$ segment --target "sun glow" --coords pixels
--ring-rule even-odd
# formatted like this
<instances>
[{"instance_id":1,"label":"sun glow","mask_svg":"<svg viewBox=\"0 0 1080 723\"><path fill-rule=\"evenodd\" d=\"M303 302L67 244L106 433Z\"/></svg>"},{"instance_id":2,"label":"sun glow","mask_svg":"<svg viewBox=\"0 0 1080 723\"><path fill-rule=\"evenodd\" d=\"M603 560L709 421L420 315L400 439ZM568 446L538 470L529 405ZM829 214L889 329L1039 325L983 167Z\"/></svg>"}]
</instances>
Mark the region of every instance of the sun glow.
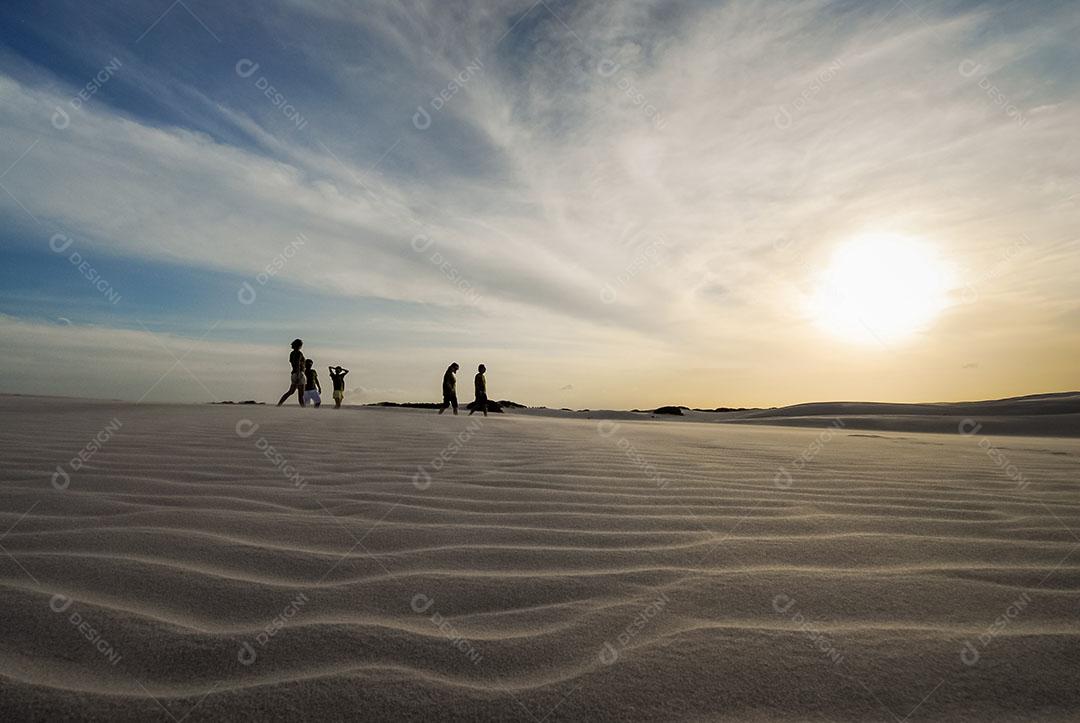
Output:
<instances>
[{"instance_id":1,"label":"sun glow","mask_svg":"<svg viewBox=\"0 0 1080 723\"><path fill-rule=\"evenodd\" d=\"M856 238L837 248L819 279L818 287L810 302L812 316L821 327L833 334L853 342L886 344L902 340L929 326L948 304L953 275L948 265L941 260L934 248L925 242L892 235L869 235Z\"/></svg>"}]
</instances>

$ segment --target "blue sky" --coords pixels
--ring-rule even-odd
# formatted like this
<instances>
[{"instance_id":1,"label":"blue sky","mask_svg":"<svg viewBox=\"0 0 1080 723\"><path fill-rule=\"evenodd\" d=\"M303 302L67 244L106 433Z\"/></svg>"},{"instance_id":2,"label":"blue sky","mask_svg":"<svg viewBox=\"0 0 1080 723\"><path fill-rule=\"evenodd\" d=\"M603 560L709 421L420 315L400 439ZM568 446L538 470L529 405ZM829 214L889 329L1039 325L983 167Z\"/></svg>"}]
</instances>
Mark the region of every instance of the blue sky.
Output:
<instances>
[{"instance_id":1,"label":"blue sky","mask_svg":"<svg viewBox=\"0 0 1080 723\"><path fill-rule=\"evenodd\" d=\"M767 405L830 398L917 400L999 396L1077 387L1077 237L1080 185L1076 66L1080 9L1068 2L933 3L914 0L871 2L415 2L146 0L141 2L8 2L0 10L0 306L2 391L173 401L277 397L286 381L288 340L301 335L313 359L352 367L356 401L434 398L446 363L488 364L494 396L550 406ZM814 295L836 251L852 239L895 234L914 240L950 271L941 302L904 339L891 340L882 320L868 318L873 343L832 334ZM916 278L897 287L925 296Z\"/></svg>"}]
</instances>

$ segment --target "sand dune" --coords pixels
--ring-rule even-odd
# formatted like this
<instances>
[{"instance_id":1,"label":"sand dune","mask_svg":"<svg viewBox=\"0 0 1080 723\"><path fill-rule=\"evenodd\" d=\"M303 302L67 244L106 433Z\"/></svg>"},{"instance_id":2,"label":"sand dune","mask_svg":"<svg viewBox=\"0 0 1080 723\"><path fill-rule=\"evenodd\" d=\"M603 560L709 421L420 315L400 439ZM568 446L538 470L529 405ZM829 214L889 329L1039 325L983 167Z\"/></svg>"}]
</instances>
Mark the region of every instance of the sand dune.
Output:
<instances>
[{"instance_id":1,"label":"sand dune","mask_svg":"<svg viewBox=\"0 0 1080 723\"><path fill-rule=\"evenodd\" d=\"M1007 419L1000 428L1049 429L1076 403L1075 396L926 410L822 405L719 425L593 413L594 419L515 412L487 418L446 417L409 409L321 409L145 405L20 397L0 397L3 435L0 590L5 620L0 645L0 710L6 719L475 719L958 720L1074 719L1080 715L1080 493L1080 442L1068 438L991 436L992 423L972 434L923 434L946 418ZM836 415L882 426L821 424ZM780 419L824 429L758 426ZM856 431L891 428L901 418L911 427L902 433Z\"/></svg>"},{"instance_id":2,"label":"sand dune","mask_svg":"<svg viewBox=\"0 0 1080 723\"><path fill-rule=\"evenodd\" d=\"M776 408L725 412L699 411L683 407L681 416L656 415L652 413L609 410L584 410L578 411L531 408L516 413L540 416L585 419L684 421L823 428L839 424L848 430L1025 436L1080 437L1080 392L1063 392L984 401L935 403L823 402L799 404Z\"/></svg>"}]
</instances>

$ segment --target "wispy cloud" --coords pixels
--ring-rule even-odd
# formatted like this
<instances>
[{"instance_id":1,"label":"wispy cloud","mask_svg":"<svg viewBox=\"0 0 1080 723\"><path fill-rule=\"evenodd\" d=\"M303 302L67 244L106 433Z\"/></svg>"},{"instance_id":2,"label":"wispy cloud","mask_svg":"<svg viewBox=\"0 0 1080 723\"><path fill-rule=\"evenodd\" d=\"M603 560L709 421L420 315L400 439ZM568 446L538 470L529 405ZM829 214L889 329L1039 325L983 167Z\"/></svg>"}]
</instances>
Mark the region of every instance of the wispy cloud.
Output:
<instances>
[{"instance_id":1,"label":"wispy cloud","mask_svg":"<svg viewBox=\"0 0 1080 723\"><path fill-rule=\"evenodd\" d=\"M660 345L697 369L718 357L750 369L774 354L796 358L816 339L806 327L805 296L832 246L864 231L894 231L927 238L963 271L955 308L925 337L943 349L964 349L990 324L1018 329L1075 307L1078 172L1077 87L1067 61L1080 18L1068 4L1040 3L1040 12L1022 13L1006 4L951 10L916 2L848 3L495 3L479 8L449 2L347 4L292 0L259 8L245 33L239 28L241 10L191 3L222 43L186 20L165 20L135 48L127 28L99 27L100 43L68 48L93 70L116 56L122 67L60 130L49 119L77 90L70 70L8 54L0 81L0 172L33 145L33 150L4 178L0 212L42 248L52 233L67 233L101 253L255 278L299 234L309 241L273 279L308 294L430 305L467 332L496 328L507 348L523 348L537 330L566 329L595 357L614 363L629 351ZM985 274L1021 235L1031 241L1022 259L986 286L976 309L961 302L962 283ZM182 39L188 50L168 65L159 56ZM424 128L413 121L418 107L430 117ZM1075 340L1075 328L1051 332ZM307 122L300 129L285 105ZM1017 299L1024 313L1007 313Z\"/></svg>"}]
</instances>

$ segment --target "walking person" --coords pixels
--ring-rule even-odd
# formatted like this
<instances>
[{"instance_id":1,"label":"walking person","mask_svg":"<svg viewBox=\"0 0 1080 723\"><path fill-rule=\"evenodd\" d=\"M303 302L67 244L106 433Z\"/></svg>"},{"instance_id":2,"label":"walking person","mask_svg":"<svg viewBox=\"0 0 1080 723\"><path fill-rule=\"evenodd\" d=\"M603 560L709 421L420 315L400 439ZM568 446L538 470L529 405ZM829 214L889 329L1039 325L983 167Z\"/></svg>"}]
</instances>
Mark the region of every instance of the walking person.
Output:
<instances>
[{"instance_id":1,"label":"walking person","mask_svg":"<svg viewBox=\"0 0 1080 723\"><path fill-rule=\"evenodd\" d=\"M281 406L295 390L297 398L301 406L305 406L304 394L306 386L305 359L301 349L304 342L298 338L291 343L292 349L289 358L291 367L290 378L290 388L280 399L277 406Z\"/></svg>"},{"instance_id":2,"label":"walking person","mask_svg":"<svg viewBox=\"0 0 1080 723\"><path fill-rule=\"evenodd\" d=\"M458 402L456 394L456 373L460 367L456 362L452 362L448 367L444 375L442 383L443 401L438 413L441 415L448 407L452 406L454 415L458 415Z\"/></svg>"},{"instance_id":3,"label":"walking person","mask_svg":"<svg viewBox=\"0 0 1080 723\"><path fill-rule=\"evenodd\" d=\"M485 417L488 416L488 401L485 376L486 368L484 364L478 365L478 372L474 378L475 395L476 399L469 414L470 417L477 409L481 409Z\"/></svg>"},{"instance_id":4,"label":"walking person","mask_svg":"<svg viewBox=\"0 0 1080 723\"><path fill-rule=\"evenodd\" d=\"M344 377L350 372L346 369L344 369L339 365L335 367L328 367L329 373L333 386L333 398L335 405L335 409L339 409L342 403L344 397L345 385Z\"/></svg>"}]
</instances>

